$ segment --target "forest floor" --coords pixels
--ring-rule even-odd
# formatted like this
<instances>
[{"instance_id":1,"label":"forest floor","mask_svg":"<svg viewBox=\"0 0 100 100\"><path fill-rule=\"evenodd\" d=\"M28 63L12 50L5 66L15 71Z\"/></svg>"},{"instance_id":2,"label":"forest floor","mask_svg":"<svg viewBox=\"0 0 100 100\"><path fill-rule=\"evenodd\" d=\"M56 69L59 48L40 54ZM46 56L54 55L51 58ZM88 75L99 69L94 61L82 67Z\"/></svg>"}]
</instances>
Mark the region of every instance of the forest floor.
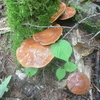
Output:
<instances>
[{"instance_id":1,"label":"forest floor","mask_svg":"<svg viewBox=\"0 0 100 100\"><path fill-rule=\"evenodd\" d=\"M4 30L0 30L0 84L6 78L10 75L12 75L12 78L8 86L9 90L10 91L6 92L0 100L100 100L100 99L96 98L98 97L98 94L100 98L100 39L96 39L94 38L92 42L92 46L96 45L95 46L95 48L87 50L88 52L88 54L83 57L82 58L84 62L84 65L88 65L89 67L90 73L88 77L89 77L91 82L91 86L90 91L83 95L77 95L73 94L67 89L66 84L65 86L67 75L60 83L57 79L55 73L55 69L51 67L47 67L39 70L41 71L38 74L31 78L26 75L23 68L20 69L18 66L19 66L15 61L14 59L17 59L12 55L11 51L11 47L10 49L8 49L10 45L13 45L9 42L10 38L9 34L10 30L7 26L7 20L4 13L5 12L4 5L1 0L0 3L0 29L2 29ZM74 29L73 32L74 34L77 30L81 31L81 35L86 35L86 33L85 32L80 30L81 29ZM97 70L98 70L99 73L97 75L95 71L95 66L98 66L97 63L99 62L99 66ZM93 37L93 35L86 38L82 40L87 41ZM95 80L96 77L99 81L99 82L96 83ZM66 37L66 39L70 41L69 37ZM65 25L65 23L61 22L61 24ZM78 46L79 49L82 47L80 46L82 45ZM66 33L66 30L64 30L64 33ZM83 53L82 53L80 54L85 54ZM5 29L3 29L4 27ZM99 59L99 61L97 60Z\"/></svg>"}]
</instances>

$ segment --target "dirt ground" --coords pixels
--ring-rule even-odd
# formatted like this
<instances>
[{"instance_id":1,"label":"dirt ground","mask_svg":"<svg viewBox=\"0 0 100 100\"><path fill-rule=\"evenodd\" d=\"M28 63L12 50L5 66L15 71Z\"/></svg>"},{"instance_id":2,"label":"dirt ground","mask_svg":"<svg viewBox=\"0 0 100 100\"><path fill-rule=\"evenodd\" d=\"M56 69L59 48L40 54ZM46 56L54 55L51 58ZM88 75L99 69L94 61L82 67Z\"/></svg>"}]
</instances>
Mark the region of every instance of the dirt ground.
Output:
<instances>
[{"instance_id":1,"label":"dirt ground","mask_svg":"<svg viewBox=\"0 0 100 100\"><path fill-rule=\"evenodd\" d=\"M1 35L0 40L0 79L4 80L8 75L13 75L13 76L9 85L9 92L5 93L5 94L1 100L89 100L90 96L88 92L84 95L75 95L69 92L69 91L66 87L62 89L59 89L56 83L57 82L57 78L55 76L55 69L53 69L49 67L44 68L40 70L40 71L37 76L36 74L34 77L30 78L27 76L22 80L16 74L16 70L19 70L18 66L18 64L16 64L10 50L6 50L9 45L9 36ZM84 57L84 59L85 63L89 63L92 71L93 78L91 80L93 83L91 86L92 89L95 95L95 91L98 91L94 88L96 87L93 87L94 81L93 79L95 78L94 67L96 59L96 52L98 51L96 51L89 55L90 56ZM20 71L21 69L23 74L24 73L23 71L21 68ZM68 76L64 77L67 78L67 77ZM95 98L94 100L96 100Z\"/></svg>"},{"instance_id":2,"label":"dirt ground","mask_svg":"<svg viewBox=\"0 0 100 100\"><path fill-rule=\"evenodd\" d=\"M40 70L38 74L31 78L25 75L25 73L22 68L17 67L20 66L15 62L16 58L12 55L11 51L11 47L10 49L8 49L11 44L9 41L10 37L9 36L9 32L4 32L0 33L0 84L7 76L12 75L12 77L11 82L10 82L8 87L9 89L9 91L5 93L2 99L0 99L0 100L100 100L97 96L99 95L100 98L100 65L99 65L99 69L97 69L99 71L98 75L95 70L96 70L96 66L97 62L100 64L100 42L98 38L97 41L94 42L94 45L96 45L96 49L94 49L94 51L88 55L84 57L83 58L84 62L90 66L91 68L91 85L92 95L92 99L91 98L90 91L83 95L77 95L73 94L68 90L66 86L62 88L59 88L57 84L58 83L59 83L55 75L55 69L57 68L48 67L41 69ZM6 26L6 22L2 23L0 23L1 27L5 27ZM1 13L0 21L1 20L3 19L1 18L5 18L4 14ZM0 11L4 12L4 4ZM99 79L99 83L97 82L96 82L95 78ZM98 56L99 56L99 60L98 62L97 60ZM16 73L20 73L21 74L20 76ZM99 52L99 55L98 54L97 56L97 52ZM65 79L68 77L66 76L64 79ZM66 30L65 31L66 33Z\"/></svg>"},{"instance_id":3,"label":"dirt ground","mask_svg":"<svg viewBox=\"0 0 100 100\"><path fill-rule=\"evenodd\" d=\"M9 44L9 37L5 36L6 35L1 35L0 40L0 62L1 60L0 67L0 79L2 79L2 80L9 75L13 75L12 79L9 85L9 92L5 93L4 98L3 96L2 100L89 100L86 98L89 98L89 93L88 93L84 95L75 95L69 92L67 88L66 87L63 89L58 89L58 87L56 83L57 82L57 78L55 76L55 68L53 71L50 67L42 69L41 69L40 73L31 78L27 77L24 77L26 78L22 80L15 74L18 69L18 64L17 64L12 60L14 59L10 51L11 50L6 50ZM94 59L91 58L93 57L86 57L85 59L89 61L91 62L89 63L93 64L95 64L90 61ZM91 55L92 56L96 55L95 54ZM5 44L6 43L8 44ZM67 79L67 76L66 77Z\"/></svg>"}]
</instances>

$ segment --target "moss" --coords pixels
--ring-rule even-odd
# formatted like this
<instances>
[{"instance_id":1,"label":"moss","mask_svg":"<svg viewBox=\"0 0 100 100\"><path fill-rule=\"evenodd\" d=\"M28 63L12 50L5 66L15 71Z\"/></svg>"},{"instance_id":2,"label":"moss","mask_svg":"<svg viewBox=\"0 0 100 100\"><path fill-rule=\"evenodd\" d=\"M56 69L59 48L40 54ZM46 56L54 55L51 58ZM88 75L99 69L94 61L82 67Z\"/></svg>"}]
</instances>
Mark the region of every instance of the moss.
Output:
<instances>
[{"instance_id":1,"label":"moss","mask_svg":"<svg viewBox=\"0 0 100 100\"><path fill-rule=\"evenodd\" d=\"M16 50L20 45L22 41L32 36L33 34L38 32L44 30L43 28L36 28L23 25L26 23L34 24L32 25L48 26L50 25L49 21L51 16L56 12L59 6L59 4L60 0L5 0L5 3L7 7L7 11L6 12L8 20L8 26L11 27L11 31L13 32L10 36L12 44L12 51L15 55Z\"/></svg>"}]
</instances>

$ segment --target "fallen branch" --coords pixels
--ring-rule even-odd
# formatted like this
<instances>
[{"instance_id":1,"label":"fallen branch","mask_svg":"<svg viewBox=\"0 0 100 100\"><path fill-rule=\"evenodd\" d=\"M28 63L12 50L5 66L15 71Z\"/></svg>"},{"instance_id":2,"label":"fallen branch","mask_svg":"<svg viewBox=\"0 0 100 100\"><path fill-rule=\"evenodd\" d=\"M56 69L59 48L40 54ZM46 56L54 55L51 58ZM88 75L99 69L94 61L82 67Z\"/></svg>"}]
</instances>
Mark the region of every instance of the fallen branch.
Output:
<instances>
[{"instance_id":1,"label":"fallen branch","mask_svg":"<svg viewBox=\"0 0 100 100\"><path fill-rule=\"evenodd\" d=\"M98 14L94 14L86 17L77 23L65 34L62 38L63 39L75 28L80 24L84 22L86 20L93 17L100 15L100 13L96 13Z\"/></svg>"},{"instance_id":2,"label":"fallen branch","mask_svg":"<svg viewBox=\"0 0 100 100\"><path fill-rule=\"evenodd\" d=\"M100 34L100 31L99 31L90 39L89 40L88 45L90 46L92 40L99 34Z\"/></svg>"},{"instance_id":3,"label":"fallen branch","mask_svg":"<svg viewBox=\"0 0 100 100\"><path fill-rule=\"evenodd\" d=\"M94 92L96 93L95 94L96 100L99 100L100 98L100 85L98 77L99 76L100 66L100 62L99 64L100 58L99 60L100 55L100 51L97 51L96 56L95 64L96 62L95 67L95 72L96 76L94 80L96 89L98 90Z\"/></svg>"},{"instance_id":4,"label":"fallen branch","mask_svg":"<svg viewBox=\"0 0 100 100\"><path fill-rule=\"evenodd\" d=\"M100 35L100 31L98 31L89 41L93 40L99 33Z\"/></svg>"},{"instance_id":5,"label":"fallen branch","mask_svg":"<svg viewBox=\"0 0 100 100\"><path fill-rule=\"evenodd\" d=\"M63 39L75 28L80 24L84 22L86 20L93 17L100 15L100 13L96 13L98 14L95 14L88 16L81 20L72 27L64 26L43 26L33 25L29 23L25 23L24 25L38 28L51 28L52 27L57 28L58 27L67 28L71 29L61 38Z\"/></svg>"},{"instance_id":6,"label":"fallen branch","mask_svg":"<svg viewBox=\"0 0 100 100\"><path fill-rule=\"evenodd\" d=\"M40 28L58 28L59 27L66 28L70 29L72 27L64 26L51 26L53 25L49 26L43 26L33 25L29 23L25 23L24 25L33 27Z\"/></svg>"}]
</instances>

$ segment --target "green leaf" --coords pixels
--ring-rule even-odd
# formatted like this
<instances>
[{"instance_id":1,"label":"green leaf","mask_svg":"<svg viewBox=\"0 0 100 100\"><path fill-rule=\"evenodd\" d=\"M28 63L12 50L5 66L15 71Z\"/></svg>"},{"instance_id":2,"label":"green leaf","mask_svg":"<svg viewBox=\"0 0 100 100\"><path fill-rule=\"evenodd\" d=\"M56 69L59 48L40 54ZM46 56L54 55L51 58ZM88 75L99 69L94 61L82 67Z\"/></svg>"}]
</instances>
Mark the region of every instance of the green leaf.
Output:
<instances>
[{"instance_id":1,"label":"green leaf","mask_svg":"<svg viewBox=\"0 0 100 100\"><path fill-rule=\"evenodd\" d=\"M68 62L70 55L71 57L72 52L72 48L69 42L65 40L60 40L56 43L52 44L50 49L53 55L58 58L64 60Z\"/></svg>"},{"instance_id":2,"label":"green leaf","mask_svg":"<svg viewBox=\"0 0 100 100\"><path fill-rule=\"evenodd\" d=\"M38 69L39 68L25 68L25 71L28 76L31 77L37 73Z\"/></svg>"},{"instance_id":3,"label":"green leaf","mask_svg":"<svg viewBox=\"0 0 100 100\"><path fill-rule=\"evenodd\" d=\"M67 62L69 63L65 63L64 68L67 72L72 72L78 68L73 62Z\"/></svg>"},{"instance_id":4,"label":"green leaf","mask_svg":"<svg viewBox=\"0 0 100 100\"><path fill-rule=\"evenodd\" d=\"M65 69L59 68L56 70L56 77L57 77L59 81L65 77L66 73Z\"/></svg>"},{"instance_id":5,"label":"green leaf","mask_svg":"<svg viewBox=\"0 0 100 100\"><path fill-rule=\"evenodd\" d=\"M10 82L12 75L8 76L0 85L0 98L2 98L2 97L6 91L7 93L8 91L8 87L7 87L9 82Z\"/></svg>"}]
</instances>

